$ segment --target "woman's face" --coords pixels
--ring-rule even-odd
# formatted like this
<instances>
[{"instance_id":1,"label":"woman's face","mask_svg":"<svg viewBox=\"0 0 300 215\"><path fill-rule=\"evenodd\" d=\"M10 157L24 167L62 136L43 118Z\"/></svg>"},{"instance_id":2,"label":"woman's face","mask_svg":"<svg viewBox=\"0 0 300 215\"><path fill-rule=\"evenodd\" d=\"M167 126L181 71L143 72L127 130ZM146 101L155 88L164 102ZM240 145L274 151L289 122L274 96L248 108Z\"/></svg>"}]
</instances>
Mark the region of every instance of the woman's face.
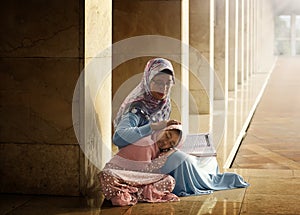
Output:
<instances>
[{"instance_id":1,"label":"woman's face","mask_svg":"<svg viewBox=\"0 0 300 215\"><path fill-rule=\"evenodd\" d=\"M159 100L166 98L172 85L172 76L164 73L160 73L153 77L151 81L150 82L150 90L153 97Z\"/></svg>"},{"instance_id":2,"label":"woman's face","mask_svg":"<svg viewBox=\"0 0 300 215\"><path fill-rule=\"evenodd\" d=\"M179 133L175 130L173 129L171 130L166 130L162 132L161 133L158 137L158 141L157 139L156 143L159 149L163 150L164 149L168 149L173 147L177 145L180 137Z\"/></svg>"}]
</instances>

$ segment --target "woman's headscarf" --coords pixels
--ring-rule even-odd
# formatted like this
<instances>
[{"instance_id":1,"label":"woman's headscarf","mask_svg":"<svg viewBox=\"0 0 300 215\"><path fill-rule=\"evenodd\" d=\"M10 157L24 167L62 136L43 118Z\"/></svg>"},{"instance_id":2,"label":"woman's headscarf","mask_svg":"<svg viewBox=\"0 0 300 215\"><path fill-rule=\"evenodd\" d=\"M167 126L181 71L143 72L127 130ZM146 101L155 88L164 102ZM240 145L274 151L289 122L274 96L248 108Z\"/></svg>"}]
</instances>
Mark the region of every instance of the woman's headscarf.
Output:
<instances>
[{"instance_id":1,"label":"woman's headscarf","mask_svg":"<svg viewBox=\"0 0 300 215\"><path fill-rule=\"evenodd\" d=\"M130 107L132 103L136 102L140 102L142 104L143 108L149 115L149 121L156 122L169 119L170 114L171 110L170 93L170 89L167 95L163 100L158 100L153 97L150 91L150 83L154 76L155 76L159 73L164 70L168 70L172 75L172 80L174 85L175 79L174 70L172 64L168 60L161 58L155 58L148 61L145 67L143 77L141 81L130 93L125 99L121 105L116 117L114 121L114 127L116 127L120 121L123 115L128 112Z\"/></svg>"}]
</instances>

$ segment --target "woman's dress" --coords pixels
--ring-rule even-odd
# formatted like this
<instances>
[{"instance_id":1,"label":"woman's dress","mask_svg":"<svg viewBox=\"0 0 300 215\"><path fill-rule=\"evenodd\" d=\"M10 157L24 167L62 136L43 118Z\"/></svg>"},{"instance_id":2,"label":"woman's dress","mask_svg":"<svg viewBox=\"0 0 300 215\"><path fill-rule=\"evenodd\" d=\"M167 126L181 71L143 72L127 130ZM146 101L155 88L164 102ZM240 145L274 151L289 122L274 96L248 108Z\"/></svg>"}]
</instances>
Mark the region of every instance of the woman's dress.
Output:
<instances>
[{"instance_id":1,"label":"woman's dress","mask_svg":"<svg viewBox=\"0 0 300 215\"><path fill-rule=\"evenodd\" d=\"M219 173L217 161L215 157L201 158L190 155L178 150L166 158L164 165L158 170L161 173L171 175L175 180L175 187L172 192L178 196L183 196L205 194L211 193L215 190L222 190L236 188L243 188L250 185L239 175L235 173ZM130 113L125 114L119 124L114 134L113 143L121 148L136 141L144 135L148 135L151 134L151 129L149 124L145 124L145 121L137 115L129 112Z\"/></svg>"}]
</instances>

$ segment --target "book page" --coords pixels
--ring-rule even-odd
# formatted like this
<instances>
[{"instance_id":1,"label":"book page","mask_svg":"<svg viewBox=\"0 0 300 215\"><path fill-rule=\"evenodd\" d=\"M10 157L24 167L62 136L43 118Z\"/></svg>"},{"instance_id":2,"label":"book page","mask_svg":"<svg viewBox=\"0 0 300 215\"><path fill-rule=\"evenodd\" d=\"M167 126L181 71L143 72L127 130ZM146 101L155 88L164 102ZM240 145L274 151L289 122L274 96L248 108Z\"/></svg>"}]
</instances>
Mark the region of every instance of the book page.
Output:
<instances>
[{"instance_id":1,"label":"book page","mask_svg":"<svg viewBox=\"0 0 300 215\"><path fill-rule=\"evenodd\" d=\"M179 149L184 152L192 155L199 156L214 156L216 155L216 151L211 140L211 138L209 134L207 133L201 133L197 134L188 134L183 144Z\"/></svg>"}]
</instances>

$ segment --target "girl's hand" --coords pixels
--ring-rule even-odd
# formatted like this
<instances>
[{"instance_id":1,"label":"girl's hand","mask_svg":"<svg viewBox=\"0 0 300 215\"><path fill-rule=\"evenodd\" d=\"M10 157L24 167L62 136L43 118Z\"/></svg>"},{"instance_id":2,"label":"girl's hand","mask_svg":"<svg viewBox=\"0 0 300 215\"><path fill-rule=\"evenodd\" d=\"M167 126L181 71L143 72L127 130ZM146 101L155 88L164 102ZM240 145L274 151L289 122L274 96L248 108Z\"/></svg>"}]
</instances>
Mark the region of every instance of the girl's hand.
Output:
<instances>
[{"instance_id":1,"label":"girl's hand","mask_svg":"<svg viewBox=\"0 0 300 215\"><path fill-rule=\"evenodd\" d=\"M174 152L178 150L172 148L171 149L165 152L160 152L159 157L163 157L163 156L167 157L174 153Z\"/></svg>"}]
</instances>

